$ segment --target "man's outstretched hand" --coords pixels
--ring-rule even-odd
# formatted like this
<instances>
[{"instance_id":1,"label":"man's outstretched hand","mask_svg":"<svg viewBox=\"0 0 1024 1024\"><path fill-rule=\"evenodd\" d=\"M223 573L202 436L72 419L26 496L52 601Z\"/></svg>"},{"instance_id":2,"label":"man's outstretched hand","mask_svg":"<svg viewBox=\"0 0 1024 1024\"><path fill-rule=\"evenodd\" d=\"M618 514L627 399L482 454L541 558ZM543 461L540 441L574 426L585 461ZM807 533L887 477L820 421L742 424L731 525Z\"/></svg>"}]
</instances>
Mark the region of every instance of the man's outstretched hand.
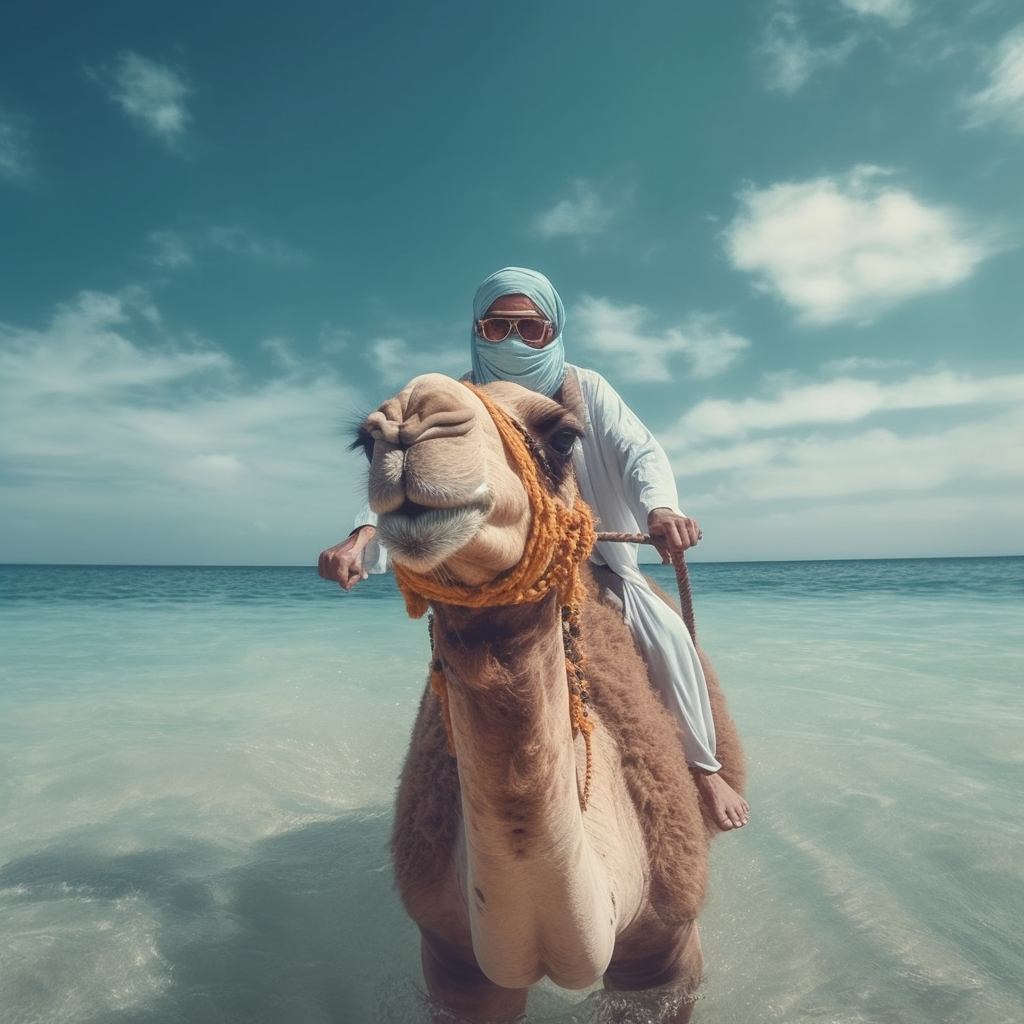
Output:
<instances>
[{"instance_id":1,"label":"man's outstretched hand","mask_svg":"<svg viewBox=\"0 0 1024 1024\"><path fill-rule=\"evenodd\" d=\"M364 566L364 554L366 546L376 536L376 530L373 526L365 525L356 530L344 541L321 552L318 561L318 574L324 579L338 583L345 591L350 590L360 581L367 578L368 574Z\"/></svg>"}]
</instances>

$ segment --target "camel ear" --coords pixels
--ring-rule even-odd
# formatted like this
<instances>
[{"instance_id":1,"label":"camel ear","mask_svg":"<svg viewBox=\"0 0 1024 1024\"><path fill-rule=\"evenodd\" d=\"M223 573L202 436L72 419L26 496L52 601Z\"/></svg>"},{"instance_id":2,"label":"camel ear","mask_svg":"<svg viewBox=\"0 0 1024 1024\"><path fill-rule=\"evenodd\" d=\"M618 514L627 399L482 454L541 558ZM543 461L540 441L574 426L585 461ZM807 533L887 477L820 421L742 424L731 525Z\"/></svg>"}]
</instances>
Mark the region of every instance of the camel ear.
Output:
<instances>
[{"instance_id":1,"label":"camel ear","mask_svg":"<svg viewBox=\"0 0 1024 1024\"><path fill-rule=\"evenodd\" d=\"M585 405L578 380L574 373L567 373L563 381L560 398L562 406L582 423L587 423Z\"/></svg>"}]
</instances>

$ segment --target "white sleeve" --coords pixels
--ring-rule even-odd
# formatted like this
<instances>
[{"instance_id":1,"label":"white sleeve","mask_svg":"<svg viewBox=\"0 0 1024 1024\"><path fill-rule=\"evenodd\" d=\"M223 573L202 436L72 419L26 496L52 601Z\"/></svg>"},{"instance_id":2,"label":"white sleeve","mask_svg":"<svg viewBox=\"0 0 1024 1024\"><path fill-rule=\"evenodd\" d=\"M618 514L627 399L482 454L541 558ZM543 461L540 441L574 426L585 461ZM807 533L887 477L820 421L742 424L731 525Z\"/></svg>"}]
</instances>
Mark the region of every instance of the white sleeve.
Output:
<instances>
[{"instance_id":1,"label":"white sleeve","mask_svg":"<svg viewBox=\"0 0 1024 1024\"><path fill-rule=\"evenodd\" d=\"M591 370L593 391L590 407L591 427L606 459L614 458L624 484L627 498L639 523L645 526L648 514L655 508L669 508L678 512L678 492L672 467L664 450L655 437L605 379Z\"/></svg>"},{"instance_id":2,"label":"white sleeve","mask_svg":"<svg viewBox=\"0 0 1024 1024\"><path fill-rule=\"evenodd\" d=\"M386 572L387 566L387 549L379 540L379 533L367 544L364 550L364 568L371 573L378 574ZM376 527L378 520L377 514L372 511L368 505L364 505L357 516L354 525L355 529L366 524Z\"/></svg>"}]
</instances>

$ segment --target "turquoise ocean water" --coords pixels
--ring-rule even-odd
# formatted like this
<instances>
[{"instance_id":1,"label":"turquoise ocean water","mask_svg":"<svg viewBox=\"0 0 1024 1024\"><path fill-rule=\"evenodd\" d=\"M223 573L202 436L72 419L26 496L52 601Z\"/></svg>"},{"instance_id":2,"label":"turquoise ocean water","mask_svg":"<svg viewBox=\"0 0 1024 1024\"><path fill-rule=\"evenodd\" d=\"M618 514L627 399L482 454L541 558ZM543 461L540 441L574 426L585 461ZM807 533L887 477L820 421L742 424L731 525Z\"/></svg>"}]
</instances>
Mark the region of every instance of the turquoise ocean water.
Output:
<instances>
[{"instance_id":1,"label":"turquoise ocean water","mask_svg":"<svg viewBox=\"0 0 1024 1024\"><path fill-rule=\"evenodd\" d=\"M313 568L0 567L0 1023L5 1024L402 1023L430 1019L419 993L418 938L392 890L387 851L393 789L426 669L425 625L407 619L392 577L374 577L348 595L318 579ZM1022 1024L1024 1008L1024 558L696 565L691 566L698 630L717 667L745 741L750 765L751 824L714 844L710 898L701 922L708 976L694 1020L703 1024ZM597 995L540 987L531 1000L530 1021L552 1024L612 1019ZM657 1019L639 1006L625 1020Z\"/></svg>"}]
</instances>

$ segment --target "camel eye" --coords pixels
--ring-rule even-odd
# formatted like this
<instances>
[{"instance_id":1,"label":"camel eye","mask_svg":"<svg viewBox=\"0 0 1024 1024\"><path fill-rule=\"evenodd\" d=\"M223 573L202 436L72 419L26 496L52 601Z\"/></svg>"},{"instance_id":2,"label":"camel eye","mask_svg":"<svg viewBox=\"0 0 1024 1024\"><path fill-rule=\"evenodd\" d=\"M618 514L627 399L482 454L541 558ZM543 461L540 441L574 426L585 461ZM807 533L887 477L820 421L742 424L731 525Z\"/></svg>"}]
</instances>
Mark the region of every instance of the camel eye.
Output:
<instances>
[{"instance_id":1,"label":"camel eye","mask_svg":"<svg viewBox=\"0 0 1024 1024\"><path fill-rule=\"evenodd\" d=\"M371 434L365 428L359 427L356 438L349 446L349 451L354 451L361 448L366 456L368 462L372 462L374 446L374 440Z\"/></svg>"},{"instance_id":2,"label":"camel eye","mask_svg":"<svg viewBox=\"0 0 1024 1024\"><path fill-rule=\"evenodd\" d=\"M549 446L559 455L565 457L569 455L580 436L579 432L571 428L562 428L554 433L548 440Z\"/></svg>"}]
</instances>

